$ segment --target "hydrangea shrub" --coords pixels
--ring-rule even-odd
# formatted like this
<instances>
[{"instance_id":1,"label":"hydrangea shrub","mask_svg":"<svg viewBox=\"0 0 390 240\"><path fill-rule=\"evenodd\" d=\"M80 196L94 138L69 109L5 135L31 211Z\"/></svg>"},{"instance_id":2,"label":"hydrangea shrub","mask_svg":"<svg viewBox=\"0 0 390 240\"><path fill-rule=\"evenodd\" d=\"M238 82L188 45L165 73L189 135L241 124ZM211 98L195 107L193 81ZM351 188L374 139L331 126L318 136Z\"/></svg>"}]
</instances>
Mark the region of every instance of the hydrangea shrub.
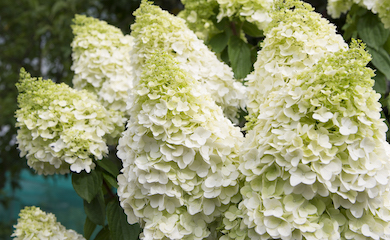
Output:
<instances>
[{"instance_id":1,"label":"hydrangea shrub","mask_svg":"<svg viewBox=\"0 0 390 240\"><path fill-rule=\"evenodd\" d=\"M180 63L169 54L161 52L151 54L149 59L143 64L143 71L139 81L135 86L130 112L132 116L127 125L127 129L119 140L118 151L118 156L123 162L122 174L118 176L118 193L122 206L127 214L129 223L141 222L143 227L142 239L202 239L210 235L209 224L216 220L232 201L238 202L237 194L239 189L238 158L240 145L243 139L242 132L224 117L221 108L217 106L208 93L203 90L201 84L187 72L180 67Z\"/></svg>"},{"instance_id":2,"label":"hydrangea shrub","mask_svg":"<svg viewBox=\"0 0 390 240\"><path fill-rule=\"evenodd\" d=\"M17 144L22 156L26 156L28 165L39 174L48 175L58 173L63 174L71 172L91 171L95 166L94 159L98 160L108 153L107 138L118 138L124 127L124 118L120 112L105 109L97 100L96 96L86 91L75 90L64 84L57 84L51 81L34 78L22 68L20 75L20 81L17 85L19 92L18 100L19 108L16 112L17 125Z\"/></svg>"},{"instance_id":3,"label":"hydrangea shrub","mask_svg":"<svg viewBox=\"0 0 390 240\"><path fill-rule=\"evenodd\" d=\"M103 226L99 234L117 240L137 239L139 231L138 222L143 229L140 239L219 239L223 240L272 239L390 239L390 147L386 140L386 125L381 117L380 95L373 90L375 72L367 66L371 59L362 42L353 40L349 47L332 24L313 11L312 7L298 0L257 1L247 0L183 0L185 9L178 18L144 0L134 14L136 19L130 36L103 21L83 16L75 16L73 50L74 90L66 85L33 78L22 69L18 101L20 109L16 112L18 132L17 140L22 154L39 174L72 173L73 186L84 202L87 217L85 234L88 239L97 225ZM53 216L33 207L22 210L14 235L18 239L84 239L75 232L68 233ZM234 79L233 65L250 57L247 35L261 38L263 29L265 35L252 73L244 79L245 86ZM368 45L367 50L386 51L388 34L382 26L375 25L373 32L379 32ZM235 125L246 107L249 113L245 137ZM386 10L387 3L379 1L353 1L377 12L376 4ZM225 44L215 55L199 38ZM117 159L101 159L108 153L107 142L117 144ZM229 55L229 61L221 62L224 53ZM122 162L120 174L115 160ZM352 0L342 2L348 7ZM374 67L384 66L373 61ZM124 114L128 120L124 129Z\"/></svg>"},{"instance_id":4,"label":"hydrangea shrub","mask_svg":"<svg viewBox=\"0 0 390 240\"><path fill-rule=\"evenodd\" d=\"M85 238L80 234L70 229L66 229L62 224L58 222L54 214L43 212L40 208L32 206L33 207L26 207L20 211L19 216L18 223L14 226L15 230L11 236L15 240L41 240L48 239L52 240L56 239L67 240L85 240Z\"/></svg>"}]
</instances>

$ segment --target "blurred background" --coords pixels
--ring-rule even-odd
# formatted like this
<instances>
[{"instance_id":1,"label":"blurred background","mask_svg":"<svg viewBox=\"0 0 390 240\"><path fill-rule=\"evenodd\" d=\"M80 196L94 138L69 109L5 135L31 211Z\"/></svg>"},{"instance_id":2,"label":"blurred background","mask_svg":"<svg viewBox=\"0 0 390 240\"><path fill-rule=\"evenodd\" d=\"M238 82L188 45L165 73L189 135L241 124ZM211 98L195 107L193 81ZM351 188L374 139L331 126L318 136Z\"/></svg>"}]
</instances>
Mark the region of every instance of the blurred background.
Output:
<instances>
[{"instance_id":1,"label":"blurred background","mask_svg":"<svg viewBox=\"0 0 390 240\"><path fill-rule=\"evenodd\" d=\"M56 82L65 82L70 86L73 74L70 69L71 63L71 49L70 45L73 38L71 27L73 17L77 14L83 14L104 20L113 25L118 27L127 35L130 31L129 26L135 21L132 12L140 5L140 0L0 0L0 7L0 239L9 239L13 231L12 227L16 222L20 209L32 205L39 206L42 210L54 213L57 217L58 221L67 227L82 233L85 218L82 199L77 196L72 187L70 176L38 176L28 167L24 158L20 158L15 141L16 134L14 113L17 108L17 90L14 84L18 81L20 68L24 67L33 76L41 76L45 79L51 79ZM155 4L176 15L183 7L180 0L154 0ZM319 12L339 26L346 22L344 17L335 21L330 19L326 14L326 1L318 0L306 1L311 3Z\"/></svg>"},{"instance_id":2,"label":"blurred background","mask_svg":"<svg viewBox=\"0 0 390 240\"><path fill-rule=\"evenodd\" d=\"M17 108L17 90L14 84L18 81L20 68L24 67L33 76L41 76L45 79L51 79L56 82L64 82L71 86L73 74L70 69L71 63L71 44L73 37L71 26L75 14L83 14L103 20L119 28L127 35L130 31L130 25L134 20L132 13L140 5L140 0L0 0L0 7L0 240L9 239L21 208L32 205L40 207L43 211L52 212L63 225L82 234L85 217L82 200L73 190L70 176L59 175L46 177L37 175L27 166L25 158L20 158L15 141L16 134L14 113ZM182 8L180 0L155 0L155 4L176 15Z\"/></svg>"}]
</instances>

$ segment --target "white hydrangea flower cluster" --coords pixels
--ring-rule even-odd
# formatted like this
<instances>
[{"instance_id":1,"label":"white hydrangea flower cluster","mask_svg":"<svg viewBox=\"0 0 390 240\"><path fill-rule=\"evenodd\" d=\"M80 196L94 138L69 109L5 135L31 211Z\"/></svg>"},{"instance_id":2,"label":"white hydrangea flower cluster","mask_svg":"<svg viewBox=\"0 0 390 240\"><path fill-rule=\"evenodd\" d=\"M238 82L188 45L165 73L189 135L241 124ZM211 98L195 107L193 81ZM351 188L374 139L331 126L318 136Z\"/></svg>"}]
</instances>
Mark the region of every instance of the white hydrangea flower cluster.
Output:
<instances>
[{"instance_id":1,"label":"white hydrangea flower cluster","mask_svg":"<svg viewBox=\"0 0 390 240\"><path fill-rule=\"evenodd\" d=\"M341 14L343 14L347 12L351 9L354 4L357 4L370 10L375 14L377 14L386 28L390 29L390 1L386 0L328 0L327 11L333 18L339 18Z\"/></svg>"},{"instance_id":2,"label":"white hydrangea flower cluster","mask_svg":"<svg viewBox=\"0 0 390 240\"><path fill-rule=\"evenodd\" d=\"M75 231L70 229L66 229L61 223L57 222L55 215L51 213L47 213L43 211L40 208L33 206L29 207L26 207L20 211L18 221L16 225L14 226L15 230L11 236L15 240L45 240L43 239L52 240L86 240L83 236Z\"/></svg>"},{"instance_id":3,"label":"white hydrangea flower cluster","mask_svg":"<svg viewBox=\"0 0 390 240\"><path fill-rule=\"evenodd\" d=\"M118 175L118 193L122 207L127 215L130 224L140 222L143 227L142 239L203 239L211 234L208 224L212 223L232 202L236 203L240 200L239 189L238 155L243 136L239 128L234 126L223 114L221 109L202 88L201 84L180 68L180 64L172 55L161 52L151 54L145 64L139 83L135 85L132 108L130 109L131 117L127 125L127 129L119 140L118 151L118 156L123 162L122 174Z\"/></svg>"},{"instance_id":4,"label":"white hydrangea flower cluster","mask_svg":"<svg viewBox=\"0 0 390 240\"><path fill-rule=\"evenodd\" d=\"M312 68L289 80L288 84L278 91L271 92L261 107L257 122L253 129L249 131L241 151L242 163L239 168L245 179L245 185L241 190L243 200L237 209L232 208L226 214L232 236L248 233L246 237L258 239L272 238L291 239L390 239L390 207L388 202L390 177L390 146L386 141L385 133L387 128L380 116L381 106L378 101L381 96L372 89L374 72L366 66L370 60L369 54L355 41L349 50L342 50L328 55ZM230 239L228 233L225 239Z\"/></svg>"},{"instance_id":5,"label":"white hydrangea flower cluster","mask_svg":"<svg viewBox=\"0 0 390 240\"><path fill-rule=\"evenodd\" d=\"M288 8L289 0L285 3L275 3L275 11L271 13L273 20L265 31L266 38L262 43L262 49L258 52L257 59L254 65L254 71L246 77L248 89L247 108L251 119L254 120L258 115L261 107L260 106L272 91L276 91L284 86L290 78L316 65L319 60L327 54L339 51L348 47L341 36L336 34L336 27L323 18L317 13L315 13L310 5L302 3L298 4L293 11Z\"/></svg>"},{"instance_id":6,"label":"white hydrangea flower cluster","mask_svg":"<svg viewBox=\"0 0 390 240\"><path fill-rule=\"evenodd\" d=\"M215 15L214 10L218 8L218 2L215 0L181 0L185 8L180 12L179 11L178 17L183 18L186 22L187 26L196 34L198 38L203 40L207 42L213 36L221 31L213 24L212 17Z\"/></svg>"},{"instance_id":7,"label":"white hydrangea flower cluster","mask_svg":"<svg viewBox=\"0 0 390 240\"><path fill-rule=\"evenodd\" d=\"M150 58L151 53L157 49L167 52L176 58L180 63L180 67L186 71L197 80L201 83L205 90L208 91L217 104L222 107L226 116L238 124L237 113L240 108L245 109L245 87L239 82L235 80L231 68L223 62L219 61L215 54L207 48L203 41L198 39L194 33L186 25L183 19L176 17L144 0L139 9L135 11L136 21L131 27L134 40L134 46L131 54L136 76L134 78L139 78L143 64ZM137 79L135 79L134 85L136 85Z\"/></svg>"},{"instance_id":8,"label":"white hydrangea flower cluster","mask_svg":"<svg viewBox=\"0 0 390 240\"><path fill-rule=\"evenodd\" d=\"M125 111L127 102L128 92L132 87L133 81L133 76L130 61L130 51L133 45L133 38L129 35L123 35L121 30L105 22L94 18L76 14L72 28L75 36L71 45L73 50L72 55L73 63L71 68L75 74L73 79L74 89L85 89L94 93L98 96L99 100L105 107L116 110Z\"/></svg>"},{"instance_id":9,"label":"white hydrangea flower cluster","mask_svg":"<svg viewBox=\"0 0 390 240\"><path fill-rule=\"evenodd\" d=\"M71 88L65 84L56 84L52 81L33 78L22 68L20 76L21 80L17 85L19 92L18 100L19 108L16 113L18 131L17 136L18 147L21 151L20 156L26 156L28 165L40 174L48 175L57 173L64 174L70 171L79 172L83 170L90 172L94 167L93 159L102 159L104 155L108 153L108 148L106 142L106 137L117 138L123 130L125 119L120 112L105 109L97 100L96 96L84 90L80 91Z\"/></svg>"},{"instance_id":10,"label":"white hydrangea flower cluster","mask_svg":"<svg viewBox=\"0 0 390 240\"><path fill-rule=\"evenodd\" d=\"M260 30L265 29L272 19L269 12L273 5L274 0L216 0L219 5L219 13L217 17L218 21L220 21L224 18L227 17L231 19L237 17L242 21L247 21L256 25Z\"/></svg>"},{"instance_id":11,"label":"white hydrangea flower cluster","mask_svg":"<svg viewBox=\"0 0 390 240\"><path fill-rule=\"evenodd\" d=\"M242 22L246 21L254 24L261 30L265 29L272 19L271 19L269 11L271 8L274 0L181 0L185 7L183 11L179 13L179 17L185 19L189 28L195 32L199 38L206 41L221 31L215 27L212 19L215 15L215 11L218 10L217 21L219 22L225 17L231 20L237 18Z\"/></svg>"}]
</instances>

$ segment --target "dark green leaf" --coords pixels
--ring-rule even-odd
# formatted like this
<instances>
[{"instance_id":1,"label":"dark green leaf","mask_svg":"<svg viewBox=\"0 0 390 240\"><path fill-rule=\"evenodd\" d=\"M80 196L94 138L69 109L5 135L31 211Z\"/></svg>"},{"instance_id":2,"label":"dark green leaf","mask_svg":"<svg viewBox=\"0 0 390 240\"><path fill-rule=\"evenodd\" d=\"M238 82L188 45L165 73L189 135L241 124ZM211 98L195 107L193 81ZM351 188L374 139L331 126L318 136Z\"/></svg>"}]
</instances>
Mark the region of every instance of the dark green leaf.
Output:
<instances>
[{"instance_id":1,"label":"dark green leaf","mask_svg":"<svg viewBox=\"0 0 390 240\"><path fill-rule=\"evenodd\" d=\"M384 45L384 49L386 50L389 55L390 53L390 36L385 43Z\"/></svg>"},{"instance_id":2,"label":"dark green leaf","mask_svg":"<svg viewBox=\"0 0 390 240\"><path fill-rule=\"evenodd\" d=\"M246 43L241 39L237 36L233 36L229 38L228 47L228 54L231 65L232 68L236 79L243 79L251 71L252 67L251 56L251 52L250 48L247 43Z\"/></svg>"},{"instance_id":3,"label":"dark green leaf","mask_svg":"<svg viewBox=\"0 0 390 240\"><path fill-rule=\"evenodd\" d=\"M245 21L242 26L242 30L248 35L254 37L260 37L264 36L263 33L263 31L258 28L255 24Z\"/></svg>"},{"instance_id":4,"label":"dark green leaf","mask_svg":"<svg viewBox=\"0 0 390 240\"><path fill-rule=\"evenodd\" d=\"M216 35L211 38L208 44L209 44L212 49L215 53L219 53L223 51L227 45L228 43L229 38L227 33L225 32L223 32Z\"/></svg>"},{"instance_id":5,"label":"dark green leaf","mask_svg":"<svg viewBox=\"0 0 390 240\"><path fill-rule=\"evenodd\" d=\"M112 176L108 174L104 173L103 172L103 177L105 181L111 185L112 187L117 188L119 187L117 182L116 178L115 178Z\"/></svg>"},{"instance_id":6,"label":"dark green leaf","mask_svg":"<svg viewBox=\"0 0 390 240\"><path fill-rule=\"evenodd\" d=\"M72 183L73 187L78 195L82 198L88 202L91 202L94 197L96 196L97 192L101 189L102 183L102 177L101 173L95 170L94 170L89 173L87 173L83 171L77 174L78 173L72 173Z\"/></svg>"},{"instance_id":7,"label":"dark green leaf","mask_svg":"<svg viewBox=\"0 0 390 240\"><path fill-rule=\"evenodd\" d=\"M252 65L253 67L253 63L255 63L257 59L258 49L254 47L252 47L251 52L251 59ZM250 69L253 70L253 68Z\"/></svg>"},{"instance_id":8,"label":"dark green leaf","mask_svg":"<svg viewBox=\"0 0 390 240\"><path fill-rule=\"evenodd\" d=\"M109 240L111 239L110 235L110 231L108 227L109 226L105 226L105 227L101 229L97 235L94 240Z\"/></svg>"},{"instance_id":9,"label":"dark green leaf","mask_svg":"<svg viewBox=\"0 0 390 240\"><path fill-rule=\"evenodd\" d=\"M122 208L120 207L118 199L114 201L111 201L107 206L107 216L109 228L110 228L111 238L117 240L137 240L140 232L140 228L138 224L136 224L130 225L127 221L127 217L124 212Z\"/></svg>"},{"instance_id":10,"label":"dark green leaf","mask_svg":"<svg viewBox=\"0 0 390 240\"><path fill-rule=\"evenodd\" d=\"M115 177L118 176L119 172L118 166L112 161L110 159L104 158L102 160L96 161L98 166L102 168Z\"/></svg>"},{"instance_id":11,"label":"dark green leaf","mask_svg":"<svg viewBox=\"0 0 390 240\"><path fill-rule=\"evenodd\" d=\"M88 218L94 223L98 225L104 225L105 221L105 214L106 214L105 210L105 206L104 197L102 191L99 191L95 198L89 203L85 200L84 201L84 210Z\"/></svg>"},{"instance_id":12,"label":"dark green leaf","mask_svg":"<svg viewBox=\"0 0 390 240\"><path fill-rule=\"evenodd\" d=\"M373 48L378 49L384 45L389 36L390 30L386 29L385 29L383 24L380 20L377 15L373 14L370 10L366 14L359 18L358 22L357 23L357 29L359 37L369 46Z\"/></svg>"},{"instance_id":13,"label":"dark green leaf","mask_svg":"<svg viewBox=\"0 0 390 240\"><path fill-rule=\"evenodd\" d=\"M367 45L367 49L372 56L372 61L371 61L374 66L385 75L387 79L390 79L390 57L386 50L382 47L377 50L368 46Z\"/></svg>"},{"instance_id":14,"label":"dark green leaf","mask_svg":"<svg viewBox=\"0 0 390 240\"><path fill-rule=\"evenodd\" d=\"M84 236L87 240L90 239L90 238L96 227L96 224L91 221L87 216L86 219L84 226Z\"/></svg>"},{"instance_id":15,"label":"dark green leaf","mask_svg":"<svg viewBox=\"0 0 390 240\"><path fill-rule=\"evenodd\" d=\"M376 76L374 77L375 83L374 87L372 88L377 92L383 94L385 94L387 90L387 82L386 78L384 74L378 70L376 72Z\"/></svg>"},{"instance_id":16,"label":"dark green leaf","mask_svg":"<svg viewBox=\"0 0 390 240\"><path fill-rule=\"evenodd\" d=\"M223 18L221 21L217 22L219 21L215 18L212 18L212 22L213 21L215 26L220 30L225 31L230 28L230 22L228 18Z\"/></svg>"},{"instance_id":17,"label":"dark green leaf","mask_svg":"<svg viewBox=\"0 0 390 240\"><path fill-rule=\"evenodd\" d=\"M222 52L220 58L221 56L221 59L225 64L230 65L230 63L228 54L228 50L226 47Z\"/></svg>"}]
</instances>

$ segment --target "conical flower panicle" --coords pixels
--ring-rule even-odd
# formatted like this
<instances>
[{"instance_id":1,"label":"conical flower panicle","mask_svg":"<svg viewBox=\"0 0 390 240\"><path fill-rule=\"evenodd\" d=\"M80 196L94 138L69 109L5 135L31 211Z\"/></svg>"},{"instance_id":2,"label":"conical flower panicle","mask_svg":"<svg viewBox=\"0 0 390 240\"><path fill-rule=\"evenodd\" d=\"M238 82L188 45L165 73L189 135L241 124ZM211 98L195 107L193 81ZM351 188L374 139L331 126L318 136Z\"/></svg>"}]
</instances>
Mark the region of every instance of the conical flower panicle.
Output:
<instances>
[{"instance_id":1,"label":"conical flower panicle","mask_svg":"<svg viewBox=\"0 0 390 240\"><path fill-rule=\"evenodd\" d=\"M215 53L211 52L203 42L196 37L195 33L190 30L186 25L183 19L176 17L146 1L142 1L140 8L134 12L136 19L135 23L131 26L134 39L134 46L131 54L132 58L132 63L135 70L136 78L140 77L142 67L153 52L157 50L164 51L172 55L180 64L179 66L200 82L204 88L211 95L218 105L222 107L226 116L237 123L237 113L240 108L244 110L245 87L239 82L235 81L231 68L218 60ZM138 80L136 79L134 85L136 85Z\"/></svg>"},{"instance_id":2,"label":"conical flower panicle","mask_svg":"<svg viewBox=\"0 0 390 240\"><path fill-rule=\"evenodd\" d=\"M96 96L86 91L77 91L64 84L56 84L52 81L33 78L22 68L20 75L20 81L17 85L19 92L18 100L19 108L16 113L18 131L17 136L18 147L21 151L21 156L26 156L28 165L40 174L52 174L59 173L64 174L70 171L79 172L83 170L90 172L94 167L93 159L101 159L108 151L106 138L117 138L124 128L124 119L121 113L111 110L106 110L97 100Z\"/></svg>"},{"instance_id":3,"label":"conical flower panicle","mask_svg":"<svg viewBox=\"0 0 390 240\"><path fill-rule=\"evenodd\" d=\"M336 34L336 27L317 13L316 14L308 4L294 0L288 0L286 1L275 1L274 9L272 12L272 21L267 28L264 33L266 37L262 44L262 48L258 53L257 60L254 65L254 71L247 78L248 94L247 107L249 114L249 120L254 121L260 112L261 105L272 91L276 91L285 86L291 77L309 69L316 64L323 57L327 54L348 48L341 36Z\"/></svg>"},{"instance_id":4,"label":"conical flower panicle","mask_svg":"<svg viewBox=\"0 0 390 240\"><path fill-rule=\"evenodd\" d=\"M106 107L124 112L126 107L128 92L132 87L133 81L133 72L130 62L130 51L134 42L130 35L123 35L120 29L110 25L105 22L94 18L81 15L76 15L74 19L73 32L75 36L71 45L73 50L72 56L73 64L71 68L75 73L73 80L74 87L77 89L85 89L94 93L98 96L100 102Z\"/></svg>"},{"instance_id":5,"label":"conical flower panicle","mask_svg":"<svg viewBox=\"0 0 390 240\"><path fill-rule=\"evenodd\" d=\"M238 150L243 138L239 128L233 126L199 83L180 67L180 63L169 54L160 51L151 55L144 65L142 75L134 90L130 112L132 117L127 124L127 129L119 140L118 151L118 156L123 162L122 174L118 176L118 193L121 204L127 214L129 223L140 222L144 228L142 238L147 239L203 239L211 234L207 226L218 218L231 202L237 202L239 198Z\"/></svg>"},{"instance_id":6,"label":"conical flower panicle","mask_svg":"<svg viewBox=\"0 0 390 240\"><path fill-rule=\"evenodd\" d=\"M16 225L14 226L15 230L11 236L15 240L27 240L50 239L75 240L85 240L84 237L73 230L67 229L60 223L57 220L54 214L43 212L40 208L32 206L33 207L26 207L20 211L18 221Z\"/></svg>"},{"instance_id":7,"label":"conical flower panicle","mask_svg":"<svg viewBox=\"0 0 390 240\"><path fill-rule=\"evenodd\" d=\"M310 69L290 79L287 84L277 91L271 92L261 106L256 125L248 133L241 151L242 163L239 168L247 181L241 191L243 199L239 206L240 213L231 227L235 227L233 234L239 233L246 229L256 236L286 239L356 239L360 238L387 239L390 229L390 209L388 204L390 172L390 147L385 138L386 126L380 116L381 106L378 102L380 95L373 90L373 71L366 66L370 60L369 54L355 41L349 49L328 54ZM232 216L229 210L225 215ZM237 227L240 220L242 225Z\"/></svg>"}]
</instances>

